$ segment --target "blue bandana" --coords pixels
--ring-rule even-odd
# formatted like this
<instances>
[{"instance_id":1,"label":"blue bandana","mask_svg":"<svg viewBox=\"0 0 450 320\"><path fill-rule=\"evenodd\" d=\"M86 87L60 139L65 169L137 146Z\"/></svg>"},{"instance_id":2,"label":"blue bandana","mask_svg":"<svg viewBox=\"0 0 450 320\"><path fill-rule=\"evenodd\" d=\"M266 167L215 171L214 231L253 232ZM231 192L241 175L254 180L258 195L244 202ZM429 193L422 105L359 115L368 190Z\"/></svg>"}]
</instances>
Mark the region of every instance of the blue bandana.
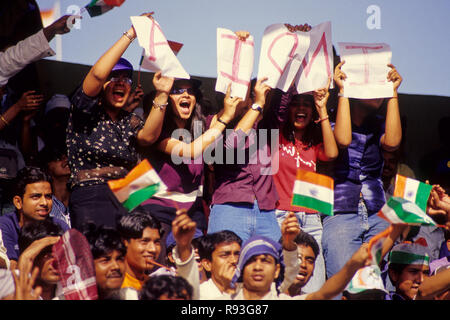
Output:
<instances>
[{"instance_id":1,"label":"blue bandana","mask_svg":"<svg viewBox=\"0 0 450 320\"><path fill-rule=\"evenodd\" d=\"M247 263L252 257L265 254L271 255L275 258L276 262L280 264L280 274L276 281L277 287L280 285L283 279L284 271L284 264L282 250L282 246L278 243L269 238L262 236L254 236L249 239L243 244L236 270L231 282L231 286L235 287L236 282L241 282L243 270Z\"/></svg>"}]
</instances>

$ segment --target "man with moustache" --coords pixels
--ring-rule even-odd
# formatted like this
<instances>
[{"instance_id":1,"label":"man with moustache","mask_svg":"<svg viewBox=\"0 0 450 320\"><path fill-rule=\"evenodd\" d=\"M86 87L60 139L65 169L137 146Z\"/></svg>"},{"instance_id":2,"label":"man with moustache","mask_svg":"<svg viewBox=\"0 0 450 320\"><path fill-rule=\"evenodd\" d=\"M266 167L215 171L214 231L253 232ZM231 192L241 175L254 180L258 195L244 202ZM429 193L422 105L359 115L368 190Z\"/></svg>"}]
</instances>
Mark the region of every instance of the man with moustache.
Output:
<instances>
[{"instance_id":1,"label":"man with moustache","mask_svg":"<svg viewBox=\"0 0 450 320\"><path fill-rule=\"evenodd\" d=\"M18 172L14 186L13 195L13 203L15 207L15 212L8 213L0 217L0 229L2 233L4 244L7 250L7 254L10 261L10 268L15 270L19 256L19 247L18 242L20 230L28 224L34 221L40 221L48 219L61 227L63 231L67 231L69 227L64 221L49 216L52 206L52 187L50 177L39 168L35 167L26 167Z\"/></svg>"},{"instance_id":2,"label":"man with moustache","mask_svg":"<svg viewBox=\"0 0 450 320\"><path fill-rule=\"evenodd\" d=\"M98 299L101 300L108 299L113 295L120 291L125 275L125 258L127 250L121 239L120 234L114 229L101 226L102 227L95 227L95 225L91 225L89 230L84 233L85 236L90 246L94 261L96 278L98 293Z\"/></svg>"}]
</instances>

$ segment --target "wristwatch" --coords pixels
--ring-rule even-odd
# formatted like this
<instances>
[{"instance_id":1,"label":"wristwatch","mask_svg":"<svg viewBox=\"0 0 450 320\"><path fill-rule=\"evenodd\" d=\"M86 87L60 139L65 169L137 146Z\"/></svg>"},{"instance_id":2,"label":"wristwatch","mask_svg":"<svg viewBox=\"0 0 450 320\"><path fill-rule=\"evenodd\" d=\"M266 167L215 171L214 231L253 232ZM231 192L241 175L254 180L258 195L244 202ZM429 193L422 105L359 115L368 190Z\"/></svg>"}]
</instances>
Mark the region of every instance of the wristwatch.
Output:
<instances>
[{"instance_id":1,"label":"wristwatch","mask_svg":"<svg viewBox=\"0 0 450 320\"><path fill-rule=\"evenodd\" d=\"M261 113L263 112L263 110L261 106L255 103L251 106L252 109Z\"/></svg>"}]
</instances>

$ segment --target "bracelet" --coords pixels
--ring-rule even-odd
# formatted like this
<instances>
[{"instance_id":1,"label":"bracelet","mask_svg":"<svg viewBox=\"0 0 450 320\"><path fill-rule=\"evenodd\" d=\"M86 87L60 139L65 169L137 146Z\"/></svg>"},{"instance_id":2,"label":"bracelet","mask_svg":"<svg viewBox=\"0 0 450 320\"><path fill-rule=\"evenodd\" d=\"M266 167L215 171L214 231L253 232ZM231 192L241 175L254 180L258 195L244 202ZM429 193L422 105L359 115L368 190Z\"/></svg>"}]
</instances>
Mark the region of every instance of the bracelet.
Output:
<instances>
[{"instance_id":1,"label":"bracelet","mask_svg":"<svg viewBox=\"0 0 450 320\"><path fill-rule=\"evenodd\" d=\"M128 31L124 31L126 32L123 32L123 35L127 37L130 41L131 42L133 42L135 38L131 37L128 33Z\"/></svg>"},{"instance_id":2,"label":"bracelet","mask_svg":"<svg viewBox=\"0 0 450 320\"><path fill-rule=\"evenodd\" d=\"M3 115L0 115L0 119L3 121L6 126L10 125L9 124L9 122L5 119Z\"/></svg>"},{"instance_id":3,"label":"bracelet","mask_svg":"<svg viewBox=\"0 0 450 320\"><path fill-rule=\"evenodd\" d=\"M225 125L225 127L228 126L228 123L225 122L219 118L217 118L217 121Z\"/></svg>"},{"instance_id":4,"label":"bracelet","mask_svg":"<svg viewBox=\"0 0 450 320\"><path fill-rule=\"evenodd\" d=\"M338 97L344 97L344 94L339 92L338 95Z\"/></svg>"},{"instance_id":5,"label":"bracelet","mask_svg":"<svg viewBox=\"0 0 450 320\"><path fill-rule=\"evenodd\" d=\"M329 117L327 114L327 116L321 119L320 119L313 121L317 124L322 122L330 118Z\"/></svg>"},{"instance_id":6,"label":"bracelet","mask_svg":"<svg viewBox=\"0 0 450 320\"><path fill-rule=\"evenodd\" d=\"M163 104L160 104L156 103L153 99L153 103L152 104L154 108L158 108L162 110L166 109L165 108L168 104L168 102L167 102Z\"/></svg>"}]
</instances>

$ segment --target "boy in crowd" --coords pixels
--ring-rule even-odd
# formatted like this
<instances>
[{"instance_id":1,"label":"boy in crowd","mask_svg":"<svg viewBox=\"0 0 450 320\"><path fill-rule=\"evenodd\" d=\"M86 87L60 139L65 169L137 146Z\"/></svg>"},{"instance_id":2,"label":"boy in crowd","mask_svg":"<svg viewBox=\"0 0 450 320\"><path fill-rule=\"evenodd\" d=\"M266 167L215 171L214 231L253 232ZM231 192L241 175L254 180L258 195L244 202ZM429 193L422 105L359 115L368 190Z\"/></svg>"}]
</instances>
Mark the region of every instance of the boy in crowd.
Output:
<instances>
[{"instance_id":1,"label":"boy in crowd","mask_svg":"<svg viewBox=\"0 0 450 320\"><path fill-rule=\"evenodd\" d=\"M20 230L28 224L34 221L40 221L48 219L57 224L61 227L63 231L67 231L69 227L64 221L48 216L52 209L52 192L51 179L40 169L36 167L26 167L18 172L14 186L13 195L13 203L15 207L15 212L8 213L0 217L0 230L2 231L3 241L7 251L11 269L16 267L19 256L19 247L18 242Z\"/></svg>"}]
</instances>

